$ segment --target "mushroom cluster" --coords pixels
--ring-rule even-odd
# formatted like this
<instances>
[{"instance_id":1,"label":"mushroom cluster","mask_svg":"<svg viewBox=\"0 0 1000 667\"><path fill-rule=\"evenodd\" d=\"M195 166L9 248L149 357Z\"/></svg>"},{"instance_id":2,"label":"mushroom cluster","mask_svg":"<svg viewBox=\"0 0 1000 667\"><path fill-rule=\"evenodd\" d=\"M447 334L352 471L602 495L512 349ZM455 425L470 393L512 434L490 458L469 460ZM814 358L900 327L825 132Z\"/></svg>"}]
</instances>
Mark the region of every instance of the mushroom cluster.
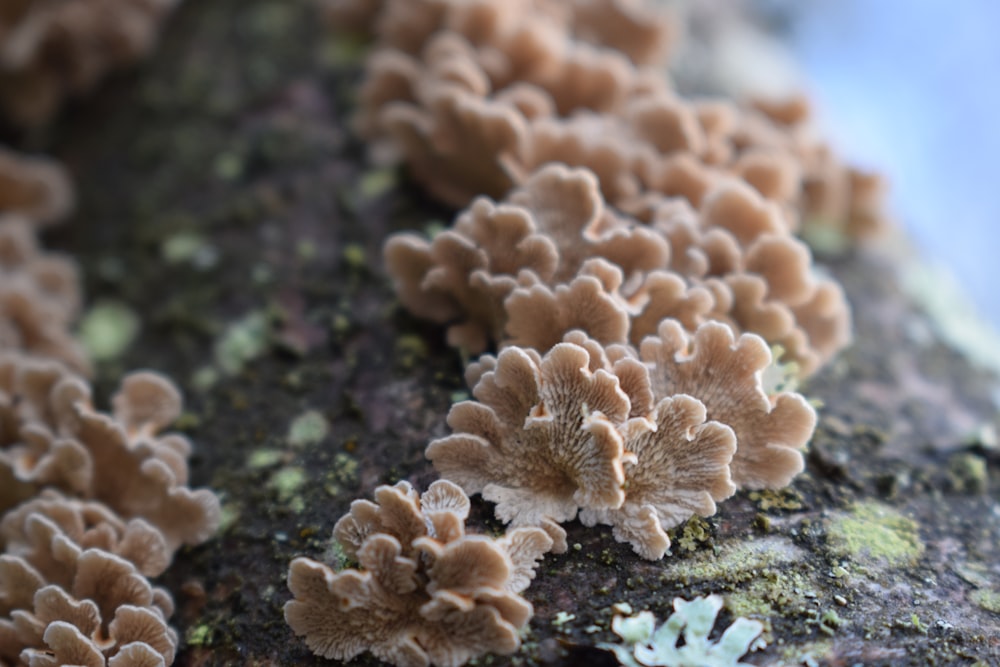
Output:
<instances>
[{"instance_id":1,"label":"mushroom cluster","mask_svg":"<svg viewBox=\"0 0 1000 667\"><path fill-rule=\"evenodd\" d=\"M393 234L384 245L384 260L402 305L417 316L447 326L447 342L474 359L465 371L474 399L453 404L447 420L453 434L431 441L425 454L454 493L481 494L511 531L497 543L534 530L536 553L566 551L565 521L608 526L642 558L659 560L670 550L668 531L693 516L711 516L720 502L742 489L777 489L788 485L805 467L802 452L817 425L814 407L789 387L819 370L851 341L851 312L841 286L814 266L810 249L796 236L805 223L826 225L852 238L870 237L885 228L881 178L840 162L827 144L813 135L807 99L733 101L684 98L663 73L678 24L640 0L320 0L325 16L337 29L360 32L372 38L355 126L370 143L372 159L403 162L428 193L461 210L451 226L430 238L411 232ZM382 504L408 496L408 522L380 519L378 506L360 500L334 532L339 543L363 568L340 571L300 558L292 566L286 619L316 654L347 660L365 649L396 664L457 664L475 652L436 654L437 639L421 635L440 585L431 570L437 561L416 545L437 529L434 518L417 521L417 495L407 486L378 490ZM382 633L367 629L372 616L381 619ZM491 629L482 635L487 650L495 637ZM470 560L471 577L482 565Z\"/></svg>"},{"instance_id":2,"label":"mushroom cluster","mask_svg":"<svg viewBox=\"0 0 1000 667\"><path fill-rule=\"evenodd\" d=\"M60 216L70 200L70 187L58 167L4 150L0 155L0 551L0 667L58 667L64 665L134 667L172 664L178 644L178 635L167 623L174 609L171 594L148 581L164 572L181 546L201 544L215 532L220 520L220 501L211 491L188 488L188 461L193 445L182 435L163 432L182 412L181 394L168 378L153 372L137 372L125 377L108 413L96 410L85 378L90 362L70 332L81 302L75 263L42 251L37 244L36 227Z\"/></svg>"},{"instance_id":3,"label":"mushroom cluster","mask_svg":"<svg viewBox=\"0 0 1000 667\"><path fill-rule=\"evenodd\" d=\"M500 539L465 534L465 521L470 508L469 499L457 485L439 479L420 495L405 481L375 489L376 502L357 500L334 527L334 537L347 557L361 567L335 572L325 564L301 556L292 562L287 581L294 598L285 605L285 619L317 655L347 661L368 650L378 658L404 667L456 667L485 652L508 654L520 647L519 632L532 616L532 606L518 594L529 585L539 558L551 548L551 539L538 528L514 529Z\"/></svg>"},{"instance_id":4,"label":"mushroom cluster","mask_svg":"<svg viewBox=\"0 0 1000 667\"><path fill-rule=\"evenodd\" d=\"M376 40L360 95L359 130L386 156L402 158L429 192L455 207L465 206L478 195L500 198L549 161L588 168L598 176L601 192L610 203L624 210L645 208L650 200L681 196L697 208L715 187L734 180L746 183L777 205L791 227L803 220L824 222L854 236L869 236L885 228L881 178L840 162L829 145L814 135L808 101L800 95L786 100L753 100L740 104L722 99L686 99L673 89L664 73L665 58L676 33L676 24L640 0L371 0L326 0L332 22L368 29Z\"/></svg>"},{"instance_id":5,"label":"mushroom cluster","mask_svg":"<svg viewBox=\"0 0 1000 667\"><path fill-rule=\"evenodd\" d=\"M108 71L131 64L147 53L155 43L160 23L180 0L6 0L0 7L0 113L17 125L32 126L43 124L54 115L65 97L87 93Z\"/></svg>"}]
</instances>

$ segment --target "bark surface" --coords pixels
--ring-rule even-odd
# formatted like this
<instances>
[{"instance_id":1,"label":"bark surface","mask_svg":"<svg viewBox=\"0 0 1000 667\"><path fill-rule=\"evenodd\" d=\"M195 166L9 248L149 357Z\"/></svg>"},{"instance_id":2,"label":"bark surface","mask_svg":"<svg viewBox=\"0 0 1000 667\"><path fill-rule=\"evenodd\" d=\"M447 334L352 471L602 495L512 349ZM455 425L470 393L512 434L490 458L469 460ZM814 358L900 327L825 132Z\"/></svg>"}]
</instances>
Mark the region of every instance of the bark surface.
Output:
<instances>
[{"instance_id":1,"label":"bark surface","mask_svg":"<svg viewBox=\"0 0 1000 667\"><path fill-rule=\"evenodd\" d=\"M330 530L354 498L369 498L376 485L407 479L423 489L436 477L422 451L430 439L446 434L445 416L452 401L466 397L460 358L443 343L443 330L411 318L399 308L381 265L381 242L391 231L447 224L453 213L426 200L401 172L372 168L349 126L364 46L326 38L307 3L284 0L191 0L178 11L153 59L67 111L54 130L17 139L20 146L50 150L68 163L78 183L81 204L74 220L45 239L50 247L75 255L83 265L89 306L105 306L95 317L137 317L141 328L130 346L98 364L98 384L104 397L125 370L150 367L171 374L185 390L188 408L181 425L197 445L192 485L213 487L222 496L226 518L219 536L205 546L180 552L163 580L179 601L174 623L184 638L177 665L322 665L283 622L288 562L296 555L333 559ZM727 601L717 632L738 615L766 621L768 648L747 658L755 664L999 664L1000 641L1000 456L988 428L997 424L996 379L939 341L934 324L899 287L898 267L876 253L855 252L826 260L848 290L855 312L856 344L802 390L823 405L804 473L785 492L735 495L711 519L690 522L674 531L672 554L659 562L642 561L605 529L569 524L569 553L546 558L526 595L536 609L521 652L510 658L483 658L479 664L615 665L596 644L616 639L609 629L615 602L668 617L673 598L720 592ZM497 532L489 507L477 498L470 526Z\"/></svg>"}]
</instances>

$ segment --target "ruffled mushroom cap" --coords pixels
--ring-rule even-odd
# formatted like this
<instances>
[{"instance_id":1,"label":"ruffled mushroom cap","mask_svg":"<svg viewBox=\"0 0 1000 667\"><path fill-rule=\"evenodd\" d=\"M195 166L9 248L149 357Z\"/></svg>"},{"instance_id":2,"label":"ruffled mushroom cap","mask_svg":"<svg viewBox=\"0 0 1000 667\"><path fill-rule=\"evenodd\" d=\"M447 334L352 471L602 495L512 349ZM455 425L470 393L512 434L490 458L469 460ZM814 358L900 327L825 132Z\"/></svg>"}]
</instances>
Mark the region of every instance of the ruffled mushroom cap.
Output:
<instances>
[{"instance_id":1,"label":"ruffled mushroom cap","mask_svg":"<svg viewBox=\"0 0 1000 667\"><path fill-rule=\"evenodd\" d=\"M173 419L180 407L178 390L166 377L143 371L128 376L113 400L116 418L95 411L91 405L89 388L78 379L66 379L54 388L51 400L60 407L64 416L61 424L62 434L75 439L85 448L90 458L92 476L86 488L79 490L87 498L101 501L125 519L143 518L162 532L171 554L183 544L199 544L211 537L219 523L221 510L218 498L209 490L192 490L183 485L187 482L187 457L190 453L190 442L175 434L159 435L159 430Z\"/></svg>"},{"instance_id":2,"label":"ruffled mushroom cap","mask_svg":"<svg viewBox=\"0 0 1000 667\"><path fill-rule=\"evenodd\" d=\"M74 441L54 438L53 433L59 419L49 395L57 384L72 374L59 363L15 353L0 354L0 476L7 478L0 492L0 510L11 508L37 491L39 485L51 484L77 488L83 487L90 473L87 453L80 444Z\"/></svg>"},{"instance_id":3,"label":"ruffled mushroom cap","mask_svg":"<svg viewBox=\"0 0 1000 667\"><path fill-rule=\"evenodd\" d=\"M655 231L629 224L606 210L593 175L586 171L551 164L540 171L499 206L481 198L459 216L453 228L438 235L430 244L414 234L393 235L385 244L385 261L404 306L418 315L443 323L458 320L449 330L449 342L473 353L481 352L490 341L501 340L508 317L503 304L516 287L566 282L582 270L588 259L599 256L621 267L627 277L664 265L669 259L669 245ZM560 340L565 329L554 334L553 342Z\"/></svg>"},{"instance_id":4,"label":"ruffled mushroom cap","mask_svg":"<svg viewBox=\"0 0 1000 667\"><path fill-rule=\"evenodd\" d=\"M167 664L173 661L177 645L177 634L165 623L165 615L172 607L165 610L159 606L164 594L156 592L128 561L97 549L90 549L64 561L66 571L72 572L70 580L64 584L44 585L35 592L30 606L13 611L8 618L0 619L0 659L16 660L18 655L26 665L102 665L126 646L137 643L145 644L146 649L130 649L129 654L154 652ZM10 563L10 557L2 556L3 565ZM130 664L120 659L117 664Z\"/></svg>"},{"instance_id":5,"label":"ruffled mushroom cap","mask_svg":"<svg viewBox=\"0 0 1000 667\"><path fill-rule=\"evenodd\" d=\"M573 0L571 9L573 34L579 39L624 53L636 65L662 65L677 37L678 27L670 17L634 0Z\"/></svg>"},{"instance_id":6,"label":"ruffled mushroom cap","mask_svg":"<svg viewBox=\"0 0 1000 667\"><path fill-rule=\"evenodd\" d=\"M15 356L0 357L0 456L0 470L5 470L22 483L36 487L51 486L80 497L101 502L126 520L143 518L162 532L169 556L183 544L200 544L213 534L220 518L219 499L209 491L187 489L187 461L192 445L180 435L159 433L180 413L180 394L165 377L145 371L128 376L113 399L114 417L93 410L88 385L59 366Z\"/></svg>"},{"instance_id":7,"label":"ruffled mushroom cap","mask_svg":"<svg viewBox=\"0 0 1000 667\"><path fill-rule=\"evenodd\" d=\"M716 502L732 496L736 489L730 478L730 462L736 449L736 438L731 428L715 422L706 422L706 408L700 401L684 394L662 399L651 416L656 430L643 429L635 437L626 437L626 447L636 458L635 462L625 464L626 496L624 504L618 509L582 510L579 517L585 525L605 524L613 526L615 538L622 542L629 542L640 556L652 560L662 558L671 543L665 531L695 515L710 516L716 512Z\"/></svg>"},{"instance_id":8,"label":"ruffled mushroom cap","mask_svg":"<svg viewBox=\"0 0 1000 667\"><path fill-rule=\"evenodd\" d=\"M764 234L786 235L789 230L786 222L779 209L772 203L764 199L750 187L737 181L729 181L712 191L702 205L700 213L702 227L709 228L719 227L730 232L743 247L749 246L755 239Z\"/></svg>"},{"instance_id":9,"label":"ruffled mushroom cap","mask_svg":"<svg viewBox=\"0 0 1000 667\"><path fill-rule=\"evenodd\" d=\"M165 540L160 532L142 519L133 519L126 522L101 503L75 500L64 496L53 490L45 490L41 495L6 513L0 523L0 543L8 555L25 555L37 549L38 540L51 542L57 534L68 540L80 550L95 548L117 555L131 562L145 576L154 577L163 573L169 564L170 558Z\"/></svg>"},{"instance_id":10,"label":"ruffled mushroom cap","mask_svg":"<svg viewBox=\"0 0 1000 667\"><path fill-rule=\"evenodd\" d=\"M735 432L737 448L731 464L732 480L739 487L753 489L785 487L803 468L802 449L811 437L816 424L816 412L801 395L788 392L768 396L762 387L761 374L771 362L771 355L766 343L755 335L745 334L736 339L728 326L714 322L703 324L693 335L687 333L676 321L666 320L660 325L658 336L646 338L640 346L639 357L649 368L654 393L658 398L687 393L705 405L708 419L728 425Z\"/></svg>"},{"instance_id":11,"label":"ruffled mushroom cap","mask_svg":"<svg viewBox=\"0 0 1000 667\"><path fill-rule=\"evenodd\" d=\"M602 368L592 372L589 350L571 343L560 343L541 358L532 350L509 346L499 354L494 369L482 375L473 392L478 401L464 401L453 406L447 420L454 434L431 442L425 453L442 476L455 482L469 494L478 493L496 504L496 517L515 526L542 526L554 538L557 553L566 549L565 534L558 524L573 519L580 507L593 509L618 508L625 499L623 463L630 458L624 452L621 431L630 421L631 403L615 375Z\"/></svg>"},{"instance_id":12,"label":"ruffled mushroom cap","mask_svg":"<svg viewBox=\"0 0 1000 667\"><path fill-rule=\"evenodd\" d=\"M525 347L544 353L563 340L565 334L572 330L580 330L603 345L626 342L629 329L629 315L617 293L622 281L621 271L615 265L596 259L587 261L582 273L567 284L561 284L552 289L540 284L515 289L504 302L507 318L505 345Z\"/></svg>"},{"instance_id":13,"label":"ruffled mushroom cap","mask_svg":"<svg viewBox=\"0 0 1000 667\"><path fill-rule=\"evenodd\" d=\"M496 198L502 197L514 184L502 165L523 150L527 128L524 119L517 110L506 104L471 95L455 89L441 89L426 107L400 104L389 106L383 113L384 126L408 164L412 175L434 196L451 205L464 206L476 196L482 194Z\"/></svg>"},{"instance_id":14,"label":"ruffled mushroom cap","mask_svg":"<svg viewBox=\"0 0 1000 667\"><path fill-rule=\"evenodd\" d=\"M293 560L287 581L294 598L285 605L285 620L318 656L347 660L365 651L396 665L459 665L484 652L509 654L519 647L518 631L531 618L532 606L516 594L530 583L538 560L551 546L551 538L537 528L516 529L500 540L464 535L464 521L469 509L469 500L456 485L441 479L420 497L406 481L376 489L376 502L354 501L350 513L339 521L333 534L349 555L358 560L361 570L351 569L336 573L325 565L306 558Z\"/></svg>"},{"instance_id":15,"label":"ruffled mushroom cap","mask_svg":"<svg viewBox=\"0 0 1000 667\"><path fill-rule=\"evenodd\" d=\"M46 122L55 112L65 96L87 92L109 70L130 64L145 54L153 45L160 24L177 0L94 0L88 2L32 3L23 11L5 20L0 29L0 108L15 122L25 125L36 125Z\"/></svg>"},{"instance_id":16,"label":"ruffled mushroom cap","mask_svg":"<svg viewBox=\"0 0 1000 667\"><path fill-rule=\"evenodd\" d=\"M0 215L15 214L41 225L53 223L65 217L73 205L74 195L69 179L63 168L53 161L44 158L23 156L0 146Z\"/></svg>"},{"instance_id":17,"label":"ruffled mushroom cap","mask_svg":"<svg viewBox=\"0 0 1000 667\"><path fill-rule=\"evenodd\" d=\"M80 302L78 279L75 264L63 258L42 253L37 246L34 229L25 219L10 215L0 215L0 350L19 350L62 361L76 370L86 373L88 364L80 344L73 339L68 330L77 313Z\"/></svg>"}]
</instances>

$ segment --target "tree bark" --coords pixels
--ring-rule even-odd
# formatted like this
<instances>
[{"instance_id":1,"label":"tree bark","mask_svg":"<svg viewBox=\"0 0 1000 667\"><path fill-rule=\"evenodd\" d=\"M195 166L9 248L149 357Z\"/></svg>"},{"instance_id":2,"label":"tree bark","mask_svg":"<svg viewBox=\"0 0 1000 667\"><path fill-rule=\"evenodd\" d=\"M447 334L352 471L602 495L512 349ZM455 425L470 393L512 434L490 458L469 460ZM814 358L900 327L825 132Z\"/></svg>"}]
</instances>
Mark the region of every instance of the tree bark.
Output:
<instances>
[{"instance_id":1,"label":"tree bark","mask_svg":"<svg viewBox=\"0 0 1000 667\"><path fill-rule=\"evenodd\" d=\"M173 623L185 637L176 665L322 665L283 621L288 562L298 554L323 559L334 523L356 498L369 498L377 485L407 479L423 490L436 476L422 452L429 439L446 434L445 416L452 401L466 394L460 358L443 343L443 329L413 319L399 308L380 262L382 240L393 231L449 222L453 213L425 199L402 172L371 167L349 123L363 59L363 47L324 36L309 3L284 0L190 0L177 12L152 60L69 110L52 131L23 139L22 145L49 149L69 164L80 190L76 219L46 239L50 247L75 255L84 267L88 305L110 299L138 316L141 330L127 350L99 363L97 382L105 398L125 370L148 367L166 372L185 388L188 408L181 425L196 444L192 486L209 486L222 495L226 521L216 540L180 553L163 580L179 602ZM536 613L517 655L484 659L479 664L616 664L597 644L616 640L609 628L615 602L667 618L674 598L721 592L727 603L717 631L738 615L766 620L768 648L747 658L755 664L997 664L1000 657L1000 457L986 427L997 424L996 378L942 343L932 322L899 287L898 266L877 253L858 251L826 260L845 285L854 308L856 343L802 390L823 405L804 474L781 493L739 493L710 518L674 530L672 554L660 562L642 561L605 529L568 525L570 552L545 559L527 595ZM500 529L487 504L477 499L470 526L485 532Z\"/></svg>"}]
</instances>

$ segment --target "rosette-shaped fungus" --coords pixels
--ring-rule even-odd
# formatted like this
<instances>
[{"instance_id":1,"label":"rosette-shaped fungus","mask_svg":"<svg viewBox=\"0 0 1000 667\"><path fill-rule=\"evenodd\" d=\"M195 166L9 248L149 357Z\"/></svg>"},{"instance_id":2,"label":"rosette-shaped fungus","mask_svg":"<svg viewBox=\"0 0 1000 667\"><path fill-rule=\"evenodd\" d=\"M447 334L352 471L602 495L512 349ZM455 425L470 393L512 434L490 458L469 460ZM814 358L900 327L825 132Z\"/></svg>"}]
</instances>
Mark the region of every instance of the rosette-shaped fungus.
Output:
<instances>
[{"instance_id":1,"label":"rosette-shaped fungus","mask_svg":"<svg viewBox=\"0 0 1000 667\"><path fill-rule=\"evenodd\" d=\"M291 565L287 581L294 598L285 605L285 619L297 635L303 635L314 654L347 661L367 650L376 657L402 667L457 666L485 652L511 654L519 645L518 631L532 617L532 606L517 593L528 586L539 558L551 548L551 539L539 528L517 528L498 540L464 533L464 523L469 511L469 500L456 485L438 480L421 496L405 481L376 489L376 503L359 499L336 525L334 535L348 557L357 560L361 568L337 571L307 558L296 558Z\"/></svg>"},{"instance_id":2,"label":"rosette-shaped fungus","mask_svg":"<svg viewBox=\"0 0 1000 667\"><path fill-rule=\"evenodd\" d=\"M19 350L61 361L78 371L86 372L88 365L81 346L70 336L69 327L76 317L80 302L78 279L75 264L65 258L43 253L37 246L34 229L26 220L13 216L0 216L0 349L8 351Z\"/></svg>"},{"instance_id":3,"label":"rosette-shaped fungus","mask_svg":"<svg viewBox=\"0 0 1000 667\"><path fill-rule=\"evenodd\" d=\"M61 665L83 665L89 667L171 664L177 647L177 635L164 621L174 608L166 591L154 589L129 561L99 549L81 550L62 534L54 533L48 549L23 557L0 555L0 579L7 594L2 601L6 618L0 618L0 659L16 665L18 660L32 667L57 667ZM52 561L39 563L43 555Z\"/></svg>"},{"instance_id":4,"label":"rosette-shaped fungus","mask_svg":"<svg viewBox=\"0 0 1000 667\"><path fill-rule=\"evenodd\" d=\"M361 129L369 139L394 148L434 196L460 207L481 193L498 199L547 161L592 168L600 177L602 191L613 205L622 206L648 192L685 197L698 207L709 188L723 178L742 179L779 206L793 229L803 218L835 225L852 235L869 235L885 226L879 181L838 161L827 144L813 136L807 100L799 96L783 101L753 101L748 104L683 99L658 74L643 66L661 62L671 40L672 24L635 0L392 0L364 3L353 0L326 0L334 21L353 29L369 28L377 36L362 94Z\"/></svg>"},{"instance_id":5,"label":"rosette-shaped fungus","mask_svg":"<svg viewBox=\"0 0 1000 667\"><path fill-rule=\"evenodd\" d=\"M664 266L669 258L669 245L656 231L632 224L605 208L592 173L551 164L538 173L500 205L481 198L458 217L454 225L429 242L414 234L405 233L392 236L385 244L385 261L404 306L416 314L441 323L458 320L449 330L449 342L474 353L482 351L490 341L502 340L507 318L503 302L517 286L554 285L570 281L591 257L604 258L620 267L624 279Z\"/></svg>"},{"instance_id":6,"label":"rosette-shaped fungus","mask_svg":"<svg viewBox=\"0 0 1000 667\"><path fill-rule=\"evenodd\" d=\"M154 44L160 23L178 0L66 0L59 2L40 0L16 0L4 3L0 11L0 110L17 124L34 125L46 122L57 110L64 97L88 92L107 71L130 64L144 55Z\"/></svg>"},{"instance_id":7,"label":"rosette-shaped fungus","mask_svg":"<svg viewBox=\"0 0 1000 667\"><path fill-rule=\"evenodd\" d=\"M665 531L684 522L693 515L710 516L716 512L716 502L732 495L736 489L731 480L729 465L737 446L733 431L720 423L706 420L706 407L694 398L682 394L659 400L650 418L656 430L645 428L634 434L627 434L625 445L635 459L625 464L626 496L622 506L615 509L583 509L579 516L584 525L607 524L613 526L615 539L622 542L629 542L641 557L653 560L662 558L671 543Z\"/></svg>"},{"instance_id":8,"label":"rosette-shaped fungus","mask_svg":"<svg viewBox=\"0 0 1000 667\"><path fill-rule=\"evenodd\" d=\"M661 323L657 336L647 337L640 346L639 358L648 366L654 397L665 397L686 394L700 401L705 406L707 418L725 424L735 433L736 449L731 465L732 480L739 487L753 489L785 487L804 467L801 450L812 436L816 423L816 412L801 395L787 391L769 397L762 384L762 373L772 362L770 350L760 337L746 333L735 339L729 326L714 322L705 323L693 334L687 333L677 321L666 320ZM627 356L630 351L619 347L615 353Z\"/></svg>"},{"instance_id":9,"label":"rosette-shaped fungus","mask_svg":"<svg viewBox=\"0 0 1000 667\"><path fill-rule=\"evenodd\" d=\"M199 544L210 537L218 524L220 511L218 498L208 490L192 490L187 487L187 459L192 445L182 435L158 433L180 415L181 401L177 388L164 377L146 371L127 376L114 400L113 416L101 413L92 408L89 387L83 380L62 371L56 366L13 356L0 362L0 416L5 422L0 430L5 439L0 450L0 468L23 484L54 487L86 499L100 501L124 519L142 518L162 533L169 556L183 544Z\"/></svg>"},{"instance_id":10,"label":"rosette-shaped fungus","mask_svg":"<svg viewBox=\"0 0 1000 667\"><path fill-rule=\"evenodd\" d=\"M623 464L635 458L625 451L623 434L650 427L645 418L632 416L632 401L616 374L617 370L593 369L595 346L560 343L542 357L529 348L508 347L501 352L490 370L483 373L472 391L478 401L464 401L453 406L447 418L454 434L431 442L425 453L443 477L456 482L469 494L480 493L486 499L496 503L496 517L515 526L529 525L542 526L553 537L557 553L566 549L565 532L558 524L574 519L579 509L616 509L625 501Z\"/></svg>"},{"instance_id":11,"label":"rosette-shaped fungus","mask_svg":"<svg viewBox=\"0 0 1000 667\"><path fill-rule=\"evenodd\" d=\"M53 161L44 158L23 156L0 146L0 215L14 214L22 216L35 223L48 224L63 218L72 206L74 197L71 184L63 168Z\"/></svg>"}]
</instances>

